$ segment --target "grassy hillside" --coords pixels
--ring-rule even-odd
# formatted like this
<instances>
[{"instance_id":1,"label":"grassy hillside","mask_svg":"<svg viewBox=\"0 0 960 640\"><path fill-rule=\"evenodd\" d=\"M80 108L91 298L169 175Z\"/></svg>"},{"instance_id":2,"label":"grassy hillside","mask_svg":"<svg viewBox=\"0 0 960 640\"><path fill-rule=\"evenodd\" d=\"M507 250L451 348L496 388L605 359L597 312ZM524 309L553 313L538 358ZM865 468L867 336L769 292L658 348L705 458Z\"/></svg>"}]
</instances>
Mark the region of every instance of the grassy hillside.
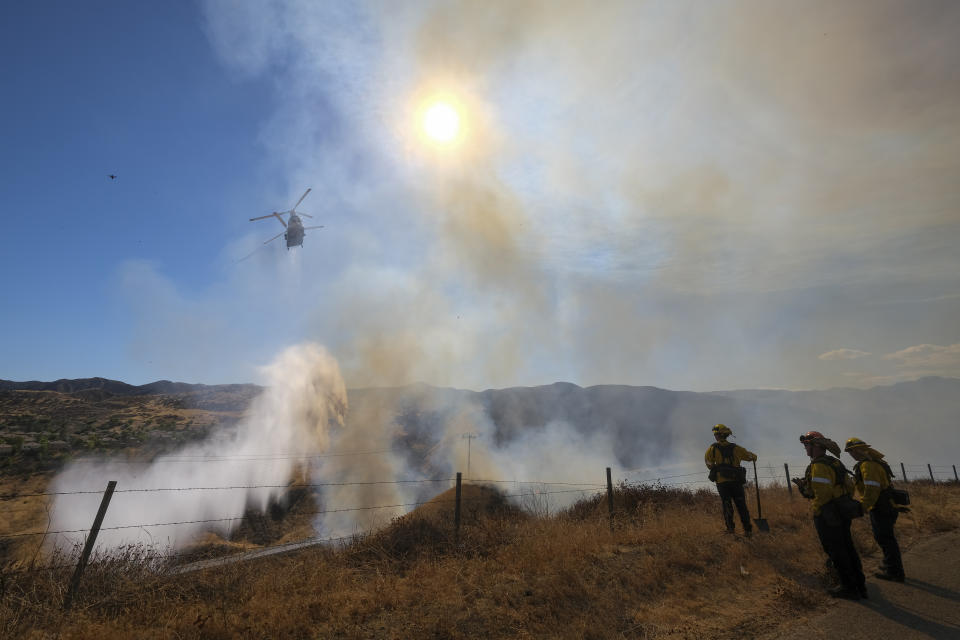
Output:
<instances>
[{"instance_id":1,"label":"grassy hillside","mask_svg":"<svg viewBox=\"0 0 960 640\"><path fill-rule=\"evenodd\" d=\"M688 457L690 449L702 450L703 440L710 441L709 427L720 421L734 426L735 434L760 451L797 451L796 436L816 425L838 425L838 439L857 434L910 462L956 463L954 451L943 450L944 439L955 432L960 413L960 379L929 378L866 390L844 389L799 392L787 391L681 392L655 388L610 385L582 388L568 383L477 392L417 385L402 388L349 390L349 420L368 421L384 420L383 432L404 432L403 446L430 448L439 441L465 408L474 408L491 421L491 440L499 445L556 423L568 424L584 435L603 433L614 445L611 453L624 468L654 465L668 458ZM109 380L91 379L35 383L0 382L0 474L51 470L67 456L115 454L147 456L205 436L217 425L230 427L262 388L251 385L208 386L161 382L136 387ZM902 436L904 425L921 425L906 442Z\"/></svg>"},{"instance_id":2,"label":"grassy hillside","mask_svg":"<svg viewBox=\"0 0 960 640\"><path fill-rule=\"evenodd\" d=\"M830 582L804 500L790 498L784 488L767 490L764 513L773 532L748 538L723 534L718 499L711 491L693 492L659 487L621 486L615 492L616 519L611 529L604 495L580 502L559 514L545 514L533 503L523 510L509 506L493 489L466 486L460 544L453 540L453 510L449 492L379 531L335 548L317 548L179 575L166 572L167 562L134 549L91 565L73 611L65 615L59 609L71 570L6 572L0 580L0 636L24 638L212 638L739 638L777 630L791 619L827 605L823 587ZM960 527L960 486L910 484L916 509L897 526L901 541L907 547L921 537ZM856 521L854 534L868 566L875 566L878 552L869 533L869 522Z\"/></svg>"},{"instance_id":3,"label":"grassy hillside","mask_svg":"<svg viewBox=\"0 0 960 640\"><path fill-rule=\"evenodd\" d=\"M130 455L149 456L173 449L185 442L202 439L216 426L227 427L238 420L249 402L259 390L251 386L234 386L182 393L122 395L100 388L91 388L72 391L40 390L0 390L0 477L33 473L48 473L57 469L69 458L81 456Z\"/></svg>"},{"instance_id":4,"label":"grassy hillside","mask_svg":"<svg viewBox=\"0 0 960 640\"><path fill-rule=\"evenodd\" d=\"M774 532L749 539L724 535L715 492L623 485L616 490L616 517L611 531L604 495L555 513L534 495L518 506L492 488L466 485L461 538L454 540L452 496L445 494L377 531L332 547L311 549L182 574L172 571L186 562L310 538L319 501L303 480L287 489L282 508L248 514L228 540L209 532L191 549L169 558L167 550L131 548L90 565L73 612L64 616L59 609L72 570L70 558L44 557L40 539L5 535L45 529L50 496L27 495L46 492L53 473L69 459L84 456L148 459L238 421L257 387L194 388L165 384L146 390L105 384L80 389L75 381L59 381L51 388L0 390L0 495L18 497L0 502L0 637L136 638L422 638L500 637L509 638L733 638L775 630L790 618L827 605L822 590L829 579L804 500L790 498L785 489L767 490L763 509ZM657 419L700 430L719 406L750 402L757 414L803 399L788 392L738 392L734 394L690 394L646 388L552 386L533 389L473 392L424 388L351 391L351 419L388 412L403 435L397 442L411 448L429 448L459 402L478 402L496 423L496 437L506 439L560 416L584 428L603 428L626 437L616 453L632 459L637 434ZM897 526L903 543L960 527L960 486L913 483L915 510ZM854 524L857 541L868 560L878 554L865 519ZM57 570L36 570L50 563L65 566Z\"/></svg>"}]
</instances>

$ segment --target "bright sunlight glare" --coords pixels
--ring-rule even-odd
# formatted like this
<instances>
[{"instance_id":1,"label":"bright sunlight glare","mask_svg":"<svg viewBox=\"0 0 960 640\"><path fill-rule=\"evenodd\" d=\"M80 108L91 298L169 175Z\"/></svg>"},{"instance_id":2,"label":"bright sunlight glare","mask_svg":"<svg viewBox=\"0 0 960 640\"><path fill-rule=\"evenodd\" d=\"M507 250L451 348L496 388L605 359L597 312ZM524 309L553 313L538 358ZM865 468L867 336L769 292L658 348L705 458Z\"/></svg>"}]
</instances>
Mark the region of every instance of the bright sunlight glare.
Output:
<instances>
[{"instance_id":1,"label":"bright sunlight glare","mask_svg":"<svg viewBox=\"0 0 960 640\"><path fill-rule=\"evenodd\" d=\"M428 107L424 113L422 125L425 133L432 140L443 143L449 143L456 138L460 130L460 117L456 109L447 102L436 102Z\"/></svg>"}]
</instances>

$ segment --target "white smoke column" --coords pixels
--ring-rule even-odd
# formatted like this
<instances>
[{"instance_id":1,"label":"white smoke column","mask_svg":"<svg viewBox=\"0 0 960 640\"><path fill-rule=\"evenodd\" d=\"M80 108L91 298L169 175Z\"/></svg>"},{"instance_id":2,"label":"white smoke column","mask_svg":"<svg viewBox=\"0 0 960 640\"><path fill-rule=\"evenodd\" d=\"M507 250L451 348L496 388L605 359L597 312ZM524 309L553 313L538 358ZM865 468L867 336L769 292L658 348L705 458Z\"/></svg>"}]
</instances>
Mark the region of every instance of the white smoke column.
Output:
<instances>
[{"instance_id":1,"label":"white smoke column","mask_svg":"<svg viewBox=\"0 0 960 640\"><path fill-rule=\"evenodd\" d=\"M235 430L217 432L204 442L192 444L147 464L125 464L115 461L73 463L50 483L53 492L102 491L110 479L118 483L98 540L98 547L109 548L135 543L178 548L188 543L201 531L229 532L247 508L264 510L273 496L280 495L305 457L329 450L332 432L342 427L347 405L346 390L336 361L321 345L309 343L288 347L269 365L261 369L269 386L252 403ZM83 539L93 520L102 496L96 493L55 496L50 531L82 531L55 537L54 546L67 547ZM250 487L260 485L266 487L200 490L195 487ZM202 523L192 521L222 519L222 522ZM159 526L146 526L174 522L185 524Z\"/></svg>"},{"instance_id":2,"label":"white smoke column","mask_svg":"<svg viewBox=\"0 0 960 640\"><path fill-rule=\"evenodd\" d=\"M615 478L623 477L623 469L616 463L617 457L613 440L604 432L583 433L564 421L551 421L541 429L529 428L522 431L518 437L498 447L492 444L492 432L475 440L471 452L471 475L479 480L514 480L513 485L501 483L496 485L507 494L513 496L512 501L520 506L542 513L554 513L598 492L605 491L605 467L611 467Z\"/></svg>"},{"instance_id":3,"label":"white smoke column","mask_svg":"<svg viewBox=\"0 0 960 640\"><path fill-rule=\"evenodd\" d=\"M433 434L438 445L430 457L430 466L454 476L456 472L462 472L464 483L489 484L497 487L517 505L540 513L555 512L605 489L605 468L610 467L615 478L622 479L626 471L618 462L617 444L610 434L602 431L585 432L562 420L553 420L539 427L527 425L505 439L481 403L458 394L448 395L439 390L422 392L420 408L424 414L437 413L443 415L442 426ZM448 485L432 485L435 493L441 493ZM468 443L464 435L471 435L468 469ZM411 469L407 472L412 478L418 471Z\"/></svg>"},{"instance_id":4,"label":"white smoke column","mask_svg":"<svg viewBox=\"0 0 960 640\"><path fill-rule=\"evenodd\" d=\"M402 482L406 480L424 480L424 474L418 469L409 468L400 450L394 446L400 431L396 420L399 407L394 401L382 402L359 402L354 403L349 413L346 428L335 432L331 449L336 455L324 458L314 467L312 476L316 484L323 484L321 511L315 523L315 528L321 537L341 537L374 530L388 523L390 519L408 512L426 485L442 492L446 487L427 482Z\"/></svg>"},{"instance_id":5,"label":"white smoke column","mask_svg":"<svg viewBox=\"0 0 960 640\"><path fill-rule=\"evenodd\" d=\"M376 423L372 429L354 427L360 425L351 421L349 427L336 442L335 451L360 452L358 456L348 455L326 459L314 469L313 478L317 484L328 484L323 491L322 511L314 525L320 537L338 538L371 531L389 523L390 519L410 511L415 498L416 484L409 485L395 481L412 478L413 474L406 472L404 462L392 451L372 449L376 452L367 455L371 442L367 435L379 434L375 441L383 443L386 432L379 428L390 423Z\"/></svg>"}]
</instances>

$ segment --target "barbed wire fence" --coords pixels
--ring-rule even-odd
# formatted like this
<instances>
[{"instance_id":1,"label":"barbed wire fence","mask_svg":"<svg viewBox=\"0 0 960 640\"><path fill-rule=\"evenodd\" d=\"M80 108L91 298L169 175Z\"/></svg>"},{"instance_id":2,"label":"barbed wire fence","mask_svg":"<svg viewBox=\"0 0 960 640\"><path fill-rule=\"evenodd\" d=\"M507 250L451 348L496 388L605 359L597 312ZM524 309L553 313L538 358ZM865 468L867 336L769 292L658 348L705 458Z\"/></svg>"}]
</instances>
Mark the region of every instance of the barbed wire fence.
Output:
<instances>
[{"instance_id":1,"label":"barbed wire fence","mask_svg":"<svg viewBox=\"0 0 960 640\"><path fill-rule=\"evenodd\" d=\"M5 572L18 574L75 569L64 599L63 610L69 611L100 531L114 531L197 524L218 524L245 520L246 515L163 522L129 524L101 527L102 521L114 493L143 493L173 491L198 491L235 490L259 488L289 488L294 485L241 485L217 487L171 487L117 490L115 481L110 480L91 529L74 529L34 531L0 535L0 540L38 536L50 536L85 533L87 538L77 561ZM459 537L461 505L465 502L481 502L487 498L463 498L461 494L462 474L456 473L456 497L393 504L356 506L300 512L299 516L311 516L382 509L413 508L429 504L453 504L455 508L454 541ZM473 483L480 484L507 483L518 485L535 485L540 488L513 493L499 494L503 498L545 497L560 494L580 493L582 497L600 491L603 485L587 483L522 481L516 480L478 480ZM246 555L247 559L310 546L359 540L376 530L367 530L343 536L310 539L264 546ZM432 483L450 483L450 478L364 482L315 483L296 487L363 486L383 484ZM64 492L42 492L0 496L4 499L45 496L87 495L99 492L87 490ZM149 554L148 561L154 563L177 559L177 553ZM217 558L195 563L191 570L223 563L230 558ZM185 568L175 568L169 573L183 573ZM543 487L567 487L548 491Z\"/></svg>"},{"instance_id":2,"label":"barbed wire fence","mask_svg":"<svg viewBox=\"0 0 960 640\"><path fill-rule=\"evenodd\" d=\"M76 568L63 608L68 609L100 531L115 531L204 524L225 524L244 520L248 514L165 522L133 523L102 527L101 524L113 494L144 494L172 492L229 491L261 489L320 489L333 487L456 483L456 497L377 505L350 506L297 512L303 516L311 516L391 509L413 509L428 504L448 504L454 506L454 539L459 538L461 504L486 500L486 498L464 498L461 494L462 474L458 472L455 477L354 482L327 482L315 483L135 488L116 488L116 483L111 480L106 491L87 489L64 491L18 493L0 495L0 502L5 512L15 510L7 503L24 498L51 497L104 494L100 507L91 528L18 532L0 535L0 541L39 536L85 534L86 542L78 560L53 565L12 570L5 573L28 573ZM614 517L613 485L611 469L607 468L606 484L565 481L471 478L468 482L478 485L514 485L520 492L501 494L503 498L543 500L555 495L579 493L582 499L600 496L606 491L611 525ZM689 490L706 489L713 486L702 463L690 462L666 468L642 468L623 471L622 483L639 486L644 485ZM960 483L955 464L912 464L900 463L901 480L905 482ZM346 544L374 533L375 529L340 536L311 538L304 540L261 546L246 555L256 557L316 545ZM759 486L785 486L792 494L790 461L798 468L797 457L783 462L783 474L779 473L779 460L775 458L756 467L748 477ZM160 563L178 559L178 553L150 554L150 560ZM201 568L223 562L223 558L216 558L194 563ZM697 471L681 473L656 473L660 471L681 471L683 467L698 467ZM251 461L276 459L270 456L251 457ZM289 456L307 459L317 456ZM219 456L208 461L223 461ZM209 460L193 458L192 462Z\"/></svg>"}]
</instances>

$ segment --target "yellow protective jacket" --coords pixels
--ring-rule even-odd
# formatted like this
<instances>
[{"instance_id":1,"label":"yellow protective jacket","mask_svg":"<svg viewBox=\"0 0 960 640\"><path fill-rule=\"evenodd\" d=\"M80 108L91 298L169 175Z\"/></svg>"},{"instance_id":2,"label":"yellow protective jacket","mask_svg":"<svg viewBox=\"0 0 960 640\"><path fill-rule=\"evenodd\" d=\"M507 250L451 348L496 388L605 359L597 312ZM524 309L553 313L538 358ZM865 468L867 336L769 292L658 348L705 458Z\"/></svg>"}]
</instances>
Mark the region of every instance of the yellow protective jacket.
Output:
<instances>
[{"instance_id":1,"label":"yellow protective jacket","mask_svg":"<svg viewBox=\"0 0 960 640\"><path fill-rule=\"evenodd\" d=\"M878 460L866 460L857 463L854 473L856 491L861 497L861 502L864 512L868 512L876 508L894 508L889 492L880 501L883 492L891 486L890 476L885 465Z\"/></svg>"},{"instance_id":2,"label":"yellow protective jacket","mask_svg":"<svg viewBox=\"0 0 960 640\"><path fill-rule=\"evenodd\" d=\"M853 494L853 482L842 468L842 463L836 458L825 455L812 460L805 472L805 483L807 492L804 496L812 499L812 509L815 516L820 515L822 507L831 501L845 494Z\"/></svg>"},{"instance_id":3,"label":"yellow protective jacket","mask_svg":"<svg viewBox=\"0 0 960 640\"><path fill-rule=\"evenodd\" d=\"M742 461L753 461L757 460L757 456L753 453L738 445L732 445L725 439L711 445L707 450L705 454L705 463L707 468L711 469L716 465L730 465L734 467L739 467ZM718 483L739 481L733 472L722 471L717 471L716 482ZM720 447L732 447L732 450L729 456L725 460Z\"/></svg>"}]
</instances>

